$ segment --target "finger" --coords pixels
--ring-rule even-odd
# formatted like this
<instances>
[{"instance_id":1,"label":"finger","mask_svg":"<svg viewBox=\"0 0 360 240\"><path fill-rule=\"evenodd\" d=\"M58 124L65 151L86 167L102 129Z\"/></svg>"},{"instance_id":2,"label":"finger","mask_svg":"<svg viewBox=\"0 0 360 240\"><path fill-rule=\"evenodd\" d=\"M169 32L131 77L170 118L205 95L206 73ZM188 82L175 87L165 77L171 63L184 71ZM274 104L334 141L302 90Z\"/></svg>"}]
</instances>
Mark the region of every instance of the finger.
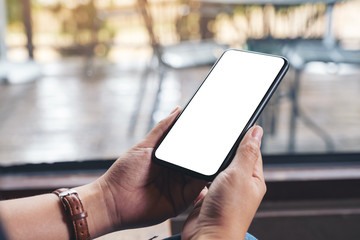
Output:
<instances>
[{"instance_id":1,"label":"finger","mask_svg":"<svg viewBox=\"0 0 360 240\"><path fill-rule=\"evenodd\" d=\"M196 205L201 205L202 202L208 192L208 188L205 186L202 190L198 196L195 200L194 203L194 207L198 206Z\"/></svg>"},{"instance_id":2,"label":"finger","mask_svg":"<svg viewBox=\"0 0 360 240\"><path fill-rule=\"evenodd\" d=\"M208 191L208 188L206 187L204 187L200 193L197 198L194 202L194 206L187 219L185 225L188 224L193 221L196 220L200 212L201 207L206 195Z\"/></svg>"},{"instance_id":3,"label":"finger","mask_svg":"<svg viewBox=\"0 0 360 240\"><path fill-rule=\"evenodd\" d=\"M154 147L159 140L164 134L166 131L171 125L176 118L182 110L182 108L180 107L176 107L170 114L169 116L159 122L147 135L141 143L141 145L146 145L143 147Z\"/></svg>"},{"instance_id":4,"label":"finger","mask_svg":"<svg viewBox=\"0 0 360 240\"><path fill-rule=\"evenodd\" d=\"M263 167L263 163L261 155L260 156L255 163L255 165L253 171L253 177L254 177L258 178L263 181L264 179Z\"/></svg>"},{"instance_id":5,"label":"finger","mask_svg":"<svg viewBox=\"0 0 360 240\"><path fill-rule=\"evenodd\" d=\"M199 197L199 192L201 192L206 186L207 182L203 180L194 178L189 176L185 176L186 186L185 184L184 193L184 199L186 199L186 204L189 205L192 203L194 203L194 199L197 197Z\"/></svg>"},{"instance_id":6,"label":"finger","mask_svg":"<svg viewBox=\"0 0 360 240\"><path fill-rule=\"evenodd\" d=\"M236 168L238 168L247 173L252 174L258 161L261 161L261 151L260 153L261 140L263 133L263 129L259 126L252 126L246 134L240 144L237 150L236 156L234 157L233 164ZM256 167L259 169L259 166Z\"/></svg>"},{"instance_id":7,"label":"finger","mask_svg":"<svg viewBox=\"0 0 360 240\"><path fill-rule=\"evenodd\" d=\"M182 234L182 240L183 238L188 239L193 239L196 234L198 231L199 230L197 226L198 217L199 217L203 201L204 201L207 190L208 189L204 190L204 188L199 195L197 201L192 210L188 215L188 216L183 225Z\"/></svg>"}]
</instances>

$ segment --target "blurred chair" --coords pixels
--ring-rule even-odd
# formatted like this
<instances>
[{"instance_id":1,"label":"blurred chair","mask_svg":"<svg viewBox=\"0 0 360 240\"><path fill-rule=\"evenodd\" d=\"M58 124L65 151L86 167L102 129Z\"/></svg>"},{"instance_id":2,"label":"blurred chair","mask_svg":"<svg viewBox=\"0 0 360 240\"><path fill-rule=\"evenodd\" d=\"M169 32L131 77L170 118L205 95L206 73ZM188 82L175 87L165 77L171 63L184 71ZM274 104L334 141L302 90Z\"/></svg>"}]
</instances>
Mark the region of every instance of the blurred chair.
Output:
<instances>
[{"instance_id":1,"label":"blurred chair","mask_svg":"<svg viewBox=\"0 0 360 240\"><path fill-rule=\"evenodd\" d=\"M247 42L249 50L260 51L275 54L284 55L289 61L291 66L295 72L295 76L288 95L292 102L291 111L289 133L289 139L288 152L295 152L296 129L297 125L297 119L301 120L309 127L324 141L327 151L329 152L333 151L335 147L330 135L312 119L306 115L305 111L300 107L299 100L299 96L301 75L307 64L311 62L337 63L360 64L360 50L347 50L341 47L337 40L334 37L332 30L332 14L334 5L338 2L342 2L345 0L331 0L325 1L327 4L325 15L327 22L325 33L322 39L304 39L300 38L294 39L275 39L271 38L258 40L252 39Z\"/></svg>"},{"instance_id":2,"label":"blurred chair","mask_svg":"<svg viewBox=\"0 0 360 240\"><path fill-rule=\"evenodd\" d=\"M323 38L318 40L314 40L298 41L292 44L285 45L282 50L282 54L287 57L291 65L295 71L295 77L293 85L291 89L290 96L292 100L292 115L290 121L289 143L288 147L289 151L295 151L296 127L296 120L299 118L324 140L328 152L334 151L335 146L329 134L302 111L299 105L299 97L298 93L300 88L300 80L302 72L308 63L313 62L336 63L334 64L342 63L360 65L360 50L347 50L341 47L339 43L335 38L333 32L333 8L336 3L346 1L344 0L331 0L327 2L327 6L325 14L326 20L326 29Z\"/></svg>"},{"instance_id":3,"label":"blurred chair","mask_svg":"<svg viewBox=\"0 0 360 240\"><path fill-rule=\"evenodd\" d=\"M329 134L324 129L319 126L309 117L306 114L300 107L299 100L299 92L302 72L308 63L313 62L320 62L337 64L342 63L360 65L360 50L347 50L336 44L329 46L318 40L310 41L299 42L293 45L284 46L283 55L287 57L292 66L295 71L295 77L293 85L290 92L290 96L292 101L292 115L290 121L289 144L289 151L295 151L296 125L296 119L299 118L324 140L326 146L326 150L330 152L334 150L335 146Z\"/></svg>"},{"instance_id":4,"label":"blurred chair","mask_svg":"<svg viewBox=\"0 0 360 240\"><path fill-rule=\"evenodd\" d=\"M142 104L148 78L151 71L153 71L159 76L158 85L150 116L150 120L148 124L148 131L152 128L155 122L154 116L158 109L160 101L160 94L162 89L162 85L168 71L173 70L186 69L203 66L210 66L214 64L217 59L227 47L226 45L218 43L211 39L191 41L177 41L177 43L169 45L162 45L160 42L160 38L159 34L154 28L154 17L159 18L163 12L157 12L156 16L154 16L150 5L147 0L137 0L139 9L141 11L149 38L151 46L153 50L153 55L148 65L142 74L135 107L130 121L129 132L130 137L134 133L138 117ZM179 8L182 2L175 1ZM158 3L169 4L165 1L163 2L155 2ZM180 18L182 16L176 16L176 18ZM168 3L175 3L173 1Z\"/></svg>"},{"instance_id":5,"label":"blurred chair","mask_svg":"<svg viewBox=\"0 0 360 240\"><path fill-rule=\"evenodd\" d=\"M296 129L297 125L297 119L300 119L309 127L324 141L327 151L331 151L334 149L334 145L329 134L309 117L308 117L303 109L301 109L299 101L300 79L302 72L306 66L306 64L314 61L329 62L338 62L331 56L337 51L334 47L328 48L322 44L322 40L296 39L276 39L268 38L266 39L250 39L247 43L249 50L285 56L289 61L290 65L295 72L294 80L290 85L287 94L282 94L280 95L276 92L273 97L269 109L265 109L264 112L260 118L260 123L261 125L263 120L266 126L270 124L269 133L274 134L276 130L277 121L277 117L279 114L279 107L275 104L283 97L288 97L291 101L291 109L289 129L289 135L288 152L295 152Z\"/></svg>"}]
</instances>

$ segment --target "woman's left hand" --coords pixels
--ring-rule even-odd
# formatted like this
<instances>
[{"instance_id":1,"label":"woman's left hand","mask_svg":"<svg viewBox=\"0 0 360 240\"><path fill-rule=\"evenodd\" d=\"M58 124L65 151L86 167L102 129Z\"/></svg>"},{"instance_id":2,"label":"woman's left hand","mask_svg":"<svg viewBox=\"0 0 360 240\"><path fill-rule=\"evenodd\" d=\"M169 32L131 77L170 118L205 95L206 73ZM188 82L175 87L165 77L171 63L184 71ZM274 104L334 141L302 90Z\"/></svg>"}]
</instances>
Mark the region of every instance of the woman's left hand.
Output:
<instances>
[{"instance_id":1,"label":"woman's left hand","mask_svg":"<svg viewBox=\"0 0 360 240\"><path fill-rule=\"evenodd\" d=\"M189 177L179 172L154 164L151 159L152 154L154 147L182 110L178 107L165 119L158 123L150 133L139 143L133 147L116 161L113 165L98 181L104 193L104 197L108 207L108 214L111 218L112 223L115 229L120 229L138 226L149 225L163 221L178 214L185 209L192 203L206 183L206 182Z\"/></svg>"}]
</instances>

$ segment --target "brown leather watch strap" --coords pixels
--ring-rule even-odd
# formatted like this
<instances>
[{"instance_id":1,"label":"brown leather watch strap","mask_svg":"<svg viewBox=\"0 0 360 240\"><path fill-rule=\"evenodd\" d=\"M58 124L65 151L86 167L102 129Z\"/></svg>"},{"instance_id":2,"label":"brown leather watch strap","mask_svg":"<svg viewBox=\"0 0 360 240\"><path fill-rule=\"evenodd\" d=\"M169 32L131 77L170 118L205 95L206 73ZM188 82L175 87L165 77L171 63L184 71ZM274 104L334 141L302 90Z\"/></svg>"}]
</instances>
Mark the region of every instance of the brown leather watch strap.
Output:
<instances>
[{"instance_id":1,"label":"brown leather watch strap","mask_svg":"<svg viewBox=\"0 0 360 240\"><path fill-rule=\"evenodd\" d=\"M74 233L73 238L77 240L87 240L91 239L86 218L88 216L87 213L84 209L81 201L77 192L73 189L61 188L52 192L58 195L64 207L65 212L71 221L72 221Z\"/></svg>"}]
</instances>

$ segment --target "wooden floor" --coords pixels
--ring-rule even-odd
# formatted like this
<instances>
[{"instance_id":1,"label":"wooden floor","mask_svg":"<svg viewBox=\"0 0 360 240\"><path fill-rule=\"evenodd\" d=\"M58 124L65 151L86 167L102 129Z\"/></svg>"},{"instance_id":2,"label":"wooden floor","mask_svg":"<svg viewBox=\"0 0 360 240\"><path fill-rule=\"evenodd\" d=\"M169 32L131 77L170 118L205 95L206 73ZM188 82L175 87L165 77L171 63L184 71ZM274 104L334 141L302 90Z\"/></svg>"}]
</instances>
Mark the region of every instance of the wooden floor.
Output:
<instances>
[{"instance_id":1,"label":"wooden floor","mask_svg":"<svg viewBox=\"0 0 360 240\"><path fill-rule=\"evenodd\" d=\"M157 86L156 74L150 76L135 131L129 136L130 118L134 108L140 81L142 66L135 68L125 68L116 64L96 63L94 75L86 76L84 70L84 62L78 59L67 59L60 62L41 65L44 75L34 82L12 85L4 83L0 84L0 165L7 165L46 162L100 159L117 157L146 134L150 111ZM358 68L342 65L335 66L312 64L302 73L299 94L299 103L302 112L324 131L334 147L332 151L339 152L360 151L360 72ZM184 105L201 82L209 68L197 68L189 70L168 73L161 96L160 108L156 115L156 122L164 117L177 105ZM264 154L288 153L289 121L291 114L291 102L287 94L295 73L290 70L280 86L278 106L275 113L276 127L274 133L270 134L265 121L264 125L266 133L263 149ZM321 152L328 151L321 136L302 119L297 119L295 152Z\"/></svg>"}]
</instances>

